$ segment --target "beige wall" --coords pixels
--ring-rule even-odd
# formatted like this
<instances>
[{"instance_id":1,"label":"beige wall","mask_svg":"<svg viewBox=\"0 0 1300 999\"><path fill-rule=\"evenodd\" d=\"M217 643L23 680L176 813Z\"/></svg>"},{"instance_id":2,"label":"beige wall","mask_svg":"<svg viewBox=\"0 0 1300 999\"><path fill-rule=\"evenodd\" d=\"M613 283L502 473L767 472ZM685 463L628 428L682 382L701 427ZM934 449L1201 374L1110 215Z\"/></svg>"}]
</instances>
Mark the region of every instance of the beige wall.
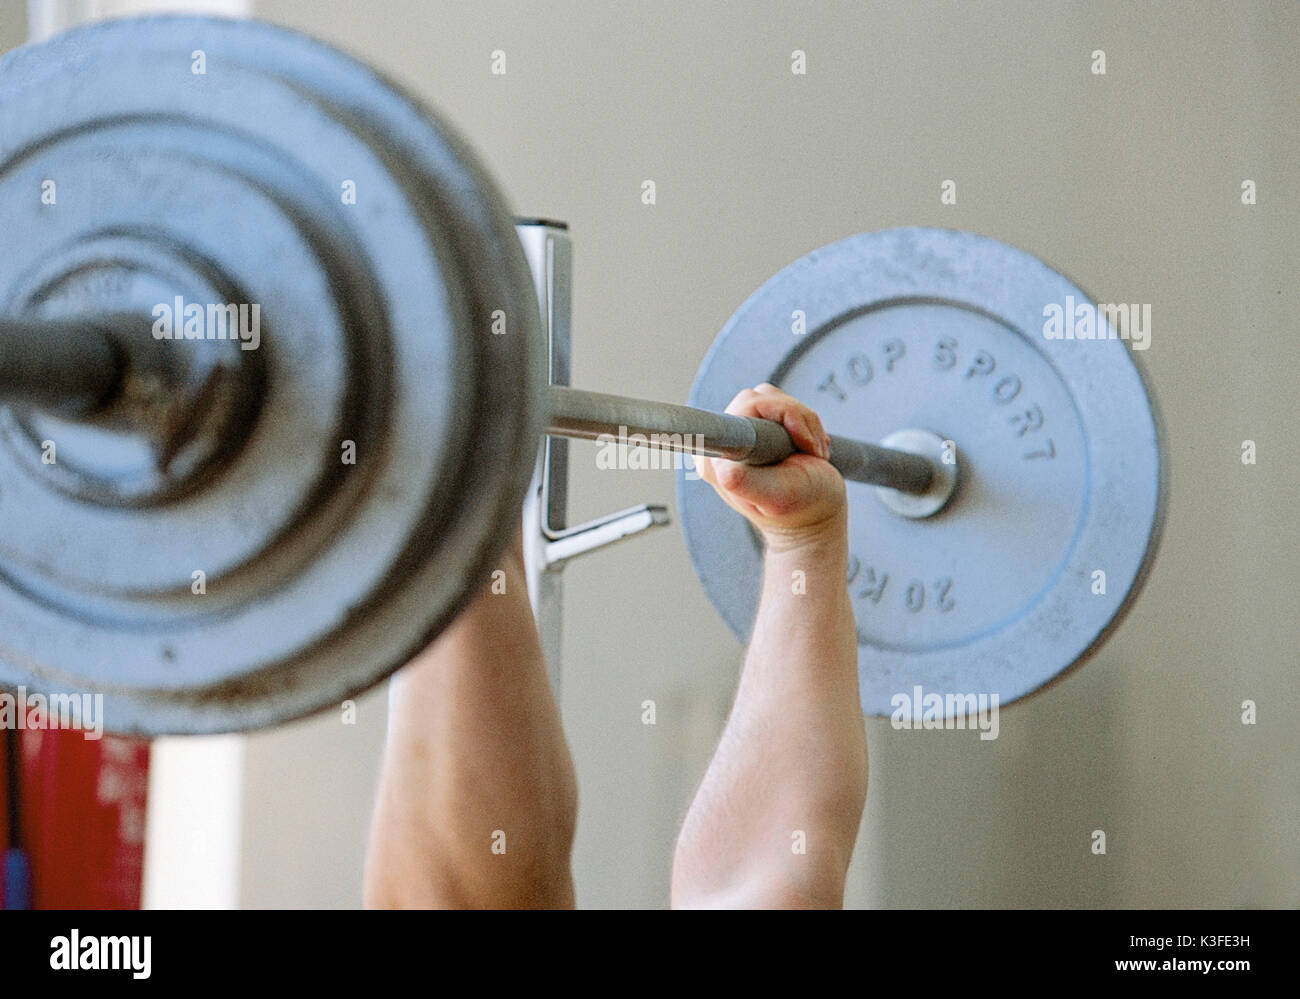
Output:
<instances>
[{"instance_id":1,"label":"beige wall","mask_svg":"<svg viewBox=\"0 0 1300 999\"><path fill-rule=\"evenodd\" d=\"M17 2L0 4L0 51L5 51L22 43L27 38L27 14L25 5Z\"/></svg>"},{"instance_id":2,"label":"beige wall","mask_svg":"<svg viewBox=\"0 0 1300 999\"><path fill-rule=\"evenodd\" d=\"M999 740L984 744L957 732L897 732L870 720L871 790L848 895L850 905L1017 906L1286 906L1300 896L1297 666L1300 535L1293 506L1300 480L1285 429L1297 419L1296 264L1300 7L1290 3L1039 3L983 4L383 2L264 0L258 12L339 43L406 82L458 125L494 171L519 212L568 219L577 252L575 382L586 387L680 400L717 329L758 283L806 251L851 233L913 223L985 232L1045 258L1098 296L1153 303L1154 344L1145 357L1168 424L1173 493L1162 553L1142 601L1102 654L1060 686L1003 714ZM664 906L673 834L724 719L742 651L708 606L675 527L594 556L568 570L564 711L583 790L575 869L583 906ZM382 691L361 702L357 727L329 717L258 735L248 741L242 900L245 905L353 906L385 714ZM670 473L595 473L593 450L574 445L575 518L642 501L675 502ZM788 57L796 47L808 52L808 76L792 77ZM1089 853L1089 833L1101 827L1109 837L1106 857ZM940 206L939 182L957 180L958 205ZM1240 205L1241 179L1258 182L1259 205ZM657 700L659 726L641 726L639 704ZM640 205L639 183L657 181L658 206ZM1259 465L1241 466L1242 439L1257 441ZM507 52L507 76L488 73L492 49ZM1240 703L1257 701L1259 725L1241 725ZM1089 53L1106 50L1107 75L1089 74ZM11 11L0 9L0 39L15 37Z\"/></svg>"},{"instance_id":3,"label":"beige wall","mask_svg":"<svg viewBox=\"0 0 1300 999\"><path fill-rule=\"evenodd\" d=\"M913 733L868 721L873 780L848 900L856 905L1293 905L1300 890L1296 669L1300 539L1293 504L1300 481L1282 422L1296 420L1296 254L1300 8L1292 4L528 3L379 3L361 17L349 1L265 0L261 13L339 42L408 83L465 131L522 212L568 219L577 247L575 381L588 387L681 400L714 333L759 282L808 250L854 232L905 224L942 225L987 233L1042 256L1096 294L1153 303L1154 342L1146 357L1167 421L1174 491L1163 551L1143 600L1102 654L1062 685L1003 714L1000 739L983 744L955 732ZM568 571L564 711L583 786L575 869L584 906L663 906L674 831L723 721L741 653L694 580L680 534L673 528L593 557ZM249 857L245 890L251 904L352 904L383 705L371 699L363 732L319 722L253 739L246 830L259 846ZM590 515L639 501L674 502L670 473L595 473L592 451L575 445L575 514ZM659 726L642 727L637 706L647 697L659 702ZM793 48L808 52L808 76L792 77L788 61ZM958 205L940 206L939 182L957 180ZM1258 182L1259 205L1240 205L1241 179ZM637 185L655 179L659 205L642 207ZM1260 464L1241 466L1242 439L1257 440ZM1258 726L1239 723L1244 698L1259 703ZM491 50L507 52L507 76L489 75ZM1091 855L1089 833L1106 829L1109 854ZM1107 75L1089 73L1090 52L1105 49Z\"/></svg>"}]
</instances>

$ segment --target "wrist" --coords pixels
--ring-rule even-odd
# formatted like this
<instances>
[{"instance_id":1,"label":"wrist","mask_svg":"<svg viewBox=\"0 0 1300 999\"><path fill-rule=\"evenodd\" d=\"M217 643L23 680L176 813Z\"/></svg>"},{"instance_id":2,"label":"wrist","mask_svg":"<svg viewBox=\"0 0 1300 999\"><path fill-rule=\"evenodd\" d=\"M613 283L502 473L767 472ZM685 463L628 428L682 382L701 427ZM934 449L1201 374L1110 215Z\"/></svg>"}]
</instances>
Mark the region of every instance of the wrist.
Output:
<instances>
[{"instance_id":1,"label":"wrist","mask_svg":"<svg viewBox=\"0 0 1300 999\"><path fill-rule=\"evenodd\" d=\"M834 557L847 563L847 510L842 508L824 521L795 528L767 528L762 531L766 558L809 557L827 558Z\"/></svg>"}]
</instances>

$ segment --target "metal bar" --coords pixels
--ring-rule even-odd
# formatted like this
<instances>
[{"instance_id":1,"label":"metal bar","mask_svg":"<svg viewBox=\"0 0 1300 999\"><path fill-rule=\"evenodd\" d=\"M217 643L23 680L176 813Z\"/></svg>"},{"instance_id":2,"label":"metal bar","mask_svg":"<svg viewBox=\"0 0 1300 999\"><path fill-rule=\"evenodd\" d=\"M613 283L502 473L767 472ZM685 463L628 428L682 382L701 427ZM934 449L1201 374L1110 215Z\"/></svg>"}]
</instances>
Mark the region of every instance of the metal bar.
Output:
<instances>
[{"instance_id":1,"label":"metal bar","mask_svg":"<svg viewBox=\"0 0 1300 999\"><path fill-rule=\"evenodd\" d=\"M140 317L106 315L65 320L0 316L0 403L20 403L72 418L90 415L107 404L122 381L124 359L113 338L140 330ZM786 429L773 421L715 413L690 407L586 391L562 385L549 386L547 434L596 440L621 434L645 436L650 446L761 465L775 464L797 451ZM829 460L847 479L916 494L925 493L934 478L930 461L918 455L832 435ZM557 473L554 462L545 459L542 471L559 479L553 484L563 489L563 473ZM544 282L556 279L544 265L537 277ZM549 504L563 506L561 493L549 498ZM543 511L548 523L557 511ZM563 448L554 457L563 458Z\"/></svg>"},{"instance_id":2,"label":"metal bar","mask_svg":"<svg viewBox=\"0 0 1300 999\"><path fill-rule=\"evenodd\" d=\"M541 444L537 469L523 509L523 534L528 588L554 693L559 697L562 669L563 570L568 560L668 523L668 511L662 506L645 504L613 513L579 525L567 525L567 440L545 437ZM567 386L570 372L572 261L571 241L565 223L536 219L516 219L516 227L536 288L546 337L550 383Z\"/></svg>"},{"instance_id":3,"label":"metal bar","mask_svg":"<svg viewBox=\"0 0 1300 999\"><path fill-rule=\"evenodd\" d=\"M649 529L667 525L670 521L667 508L654 504L642 504L615 512L566 530L547 543L546 552L550 572L555 575L571 558L597 550L642 533Z\"/></svg>"},{"instance_id":4,"label":"metal bar","mask_svg":"<svg viewBox=\"0 0 1300 999\"><path fill-rule=\"evenodd\" d=\"M61 416L75 418L90 415L105 405L120 387L125 359L115 344L112 333L118 322L113 316L68 320L0 316L0 403L31 406ZM130 317L130 322L139 323L138 317Z\"/></svg>"},{"instance_id":5,"label":"metal bar","mask_svg":"<svg viewBox=\"0 0 1300 999\"><path fill-rule=\"evenodd\" d=\"M552 565L548 557L551 532L563 529L567 516L567 441L542 438L535 473L523 507L523 537L527 585L550 682L558 703L560 697L562 670L563 563ZM545 339L549 380L567 384L569 378L571 257L567 227L538 220L516 220L516 227L536 290Z\"/></svg>"},{"instance_id":6,"label":"metal bar","mask_svg":"<svg viewBox=\"0 0 1300 999\"><path fill-rule=\"evenodd\" d=\"M552 385L548 392L549 413L546 433L594 440L636 435L645 437L649 446L761 465L775 464L797 451L785 428L769 420L715 413L690 407L611 395ZM829 460L846 479L918 494L929 489L934 473L927 457L832 435Z\"/></svg>"}]
</instances>

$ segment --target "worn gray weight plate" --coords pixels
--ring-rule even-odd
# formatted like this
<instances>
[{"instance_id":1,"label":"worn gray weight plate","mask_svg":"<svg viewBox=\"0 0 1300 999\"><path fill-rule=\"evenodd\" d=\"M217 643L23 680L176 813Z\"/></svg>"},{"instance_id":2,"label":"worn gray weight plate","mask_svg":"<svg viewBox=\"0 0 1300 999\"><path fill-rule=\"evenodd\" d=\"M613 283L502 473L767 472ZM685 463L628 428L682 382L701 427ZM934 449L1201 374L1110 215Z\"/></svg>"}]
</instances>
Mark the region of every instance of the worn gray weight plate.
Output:
<instances>
[{"instance_id":1,"label":"worn gray weight plate","mask_svg":"<svg viewBox=\"0 0 1300 999\"><path fill-rule=\"evenodd\" d=\"M868 714L889 715L894 694L996 693L1003 705L1037 690L1097 648L1130 604L1152 561L1163 516L1164 471L1158 422L1142 376L1124 340L1046 340L1043 331L1045 305L1096 301L1039 260L993 239L947 230L908 228L855 236L815 251L774 276L740 307L718 337L698 373L689 403L721 410L739 389L768 380L817 409L829 432L879 443L902 429L927 430L955 443L960 472L957 492L940 512L923 520L894 514L871 487L849 482L850 529L849 589L857 621L862 705ZM681 519L695 567L719 613L742 640L751 633L762 557L754 532L703 483L680 476ZM807 334L792 333L792 315L805 314ZM1105 595L1093 593L1096 570L1105 572Z\"/></svg>"},{"instance_id":2,"label":"worn gray weight plate","mask_svg":"<svg viewBox=\"0 0 1300 999\"><path fill-rule=\"evenodd\" d=\"M449 621L490 572L516 518L536 453L543 372L536 298L514 228L497 191L461 142L415 101L356 60L296 33L254 22L159 16L101 23L10 54L0 63L0 211L7 245L0 259L0 312L48 317L148 310L159 301L259 303L262 312L261 387L224 452L181 482L154 481L128 445L98 431L28 413L0 412L0 684L50 692L99 691L110 729L150 734L248 729L303 715L362 691L404 663ZM60 467L42 466L37 454L45 438L59 445ZM507 315L508 335L491 335L491 315L498 308ZM356 465L343 464L343 441L356 441ZM193 572L206 572L206 594L192 592ZM55 183L56 203L41 203L44 181ZM355 182L356 204L344 204L343 182ZM206 72L192 72L201 51Z\"/></svg>"}]
</instances>

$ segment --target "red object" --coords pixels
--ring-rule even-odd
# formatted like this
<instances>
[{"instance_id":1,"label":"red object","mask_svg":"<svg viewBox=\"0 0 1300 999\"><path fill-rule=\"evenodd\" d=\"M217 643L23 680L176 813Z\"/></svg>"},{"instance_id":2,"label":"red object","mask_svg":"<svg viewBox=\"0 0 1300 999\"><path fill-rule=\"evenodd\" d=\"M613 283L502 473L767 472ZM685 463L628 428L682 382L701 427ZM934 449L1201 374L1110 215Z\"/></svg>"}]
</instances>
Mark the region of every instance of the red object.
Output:
<instances>
[{"instance_id":1,"label":"red object","mask_svg":"<svg viewBox=\"0 0 1300 999\"><path fill-rule=\"evenodd\" d=\"M22 758L19 795L21 839L31 869L32 907L38 909L132 909L141 906L149 755L149 741L106 735L96 741L77 730L28 730L21 732Z\"/></svg>"},{"instance_id":2,"label":"red object","mask_svg":"<svg viewBox=\"0 0 1300 999\"><path fill-rule=\"evenodd\" d=\"M8 743L7 732L0 731L0 852L7 850L10 844L9 819Z\"/></svg>"}]
</instances>

